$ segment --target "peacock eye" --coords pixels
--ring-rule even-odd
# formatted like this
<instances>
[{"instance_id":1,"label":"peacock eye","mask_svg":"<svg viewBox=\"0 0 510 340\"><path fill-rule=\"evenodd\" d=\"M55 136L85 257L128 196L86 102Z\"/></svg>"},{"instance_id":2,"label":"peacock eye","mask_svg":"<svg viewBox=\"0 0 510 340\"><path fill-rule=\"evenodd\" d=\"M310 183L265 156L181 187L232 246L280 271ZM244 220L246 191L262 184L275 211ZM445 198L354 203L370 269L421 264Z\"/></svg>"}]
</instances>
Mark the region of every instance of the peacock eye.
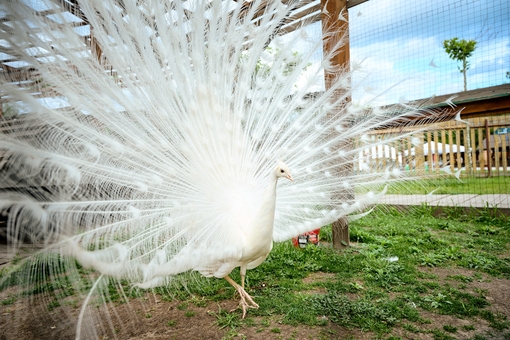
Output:
<instances>
[{"instance_id":1,"label":"peacock eye","mask_svg":"<svg viewBox=\"0 0 510 340\"><path fill-rule=\"evenodd\" d=\"M279 171L282 173L286 172L282 169Z\"/></svg>"}]
</instances>

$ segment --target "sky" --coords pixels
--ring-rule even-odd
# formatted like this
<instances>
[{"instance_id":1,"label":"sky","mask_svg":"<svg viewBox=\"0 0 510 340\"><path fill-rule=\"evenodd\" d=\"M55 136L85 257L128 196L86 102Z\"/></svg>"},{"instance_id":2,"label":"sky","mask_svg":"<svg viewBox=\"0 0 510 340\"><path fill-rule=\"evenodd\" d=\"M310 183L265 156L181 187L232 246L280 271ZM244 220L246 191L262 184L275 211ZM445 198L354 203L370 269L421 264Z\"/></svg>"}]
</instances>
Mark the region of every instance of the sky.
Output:
<instances>
[{"instance_id":1,"label":"sky","mask_svg":"<svg viewBox=\"0 0 510 340\"><path fill-rule=\"evenodd\" d=\"M470 68L467 72L467 90L510 83L510 79L506 78L506 72L510 70L510 0L370 0L349 10L349 20L351 61L363 61L364 71L355 73L354 82L366 76L366 83L353 93L353 100L363 103L377 93L393 87L376 100L381 104L394 103L402 99L411 100L463 91L463 75L458 69L459 63L450 59L444 50L442 41L456 37L467 40L472 39L477 41L477 47L470 59Z\"/></svg>"},{"instance_id":2,"label":"sky","mask_svg":"<svg viewBox=\"0 0 510 340\"><path fill-rule=\"evenodd\" d=\"M369 0L349 10L350 55L351 63L361 64L361 70L353 72L353 84L357 86L353 92L353 102L362 105L383 105L403 101L427 98L436 95L453 94L463 91L463 76L458 67L460 63L449 58L442 45L443 41L455 37L468 40L472 39L477 41L477 47L469 61L471 66L467 73L467 89L469 90L510 83L510 79L506 78L506 72L510 71L510 0ZM319 22L306 29L319 40L321 35L321 23Z\"/></svg>"}]
</instances>

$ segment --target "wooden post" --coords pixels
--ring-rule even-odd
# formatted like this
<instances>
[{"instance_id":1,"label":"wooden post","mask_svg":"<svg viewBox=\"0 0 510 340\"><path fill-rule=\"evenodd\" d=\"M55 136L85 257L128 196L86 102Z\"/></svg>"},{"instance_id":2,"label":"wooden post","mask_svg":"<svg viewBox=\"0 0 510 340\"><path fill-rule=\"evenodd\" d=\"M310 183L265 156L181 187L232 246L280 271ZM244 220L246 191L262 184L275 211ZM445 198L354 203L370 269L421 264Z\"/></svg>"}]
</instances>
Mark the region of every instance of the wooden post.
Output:
<instances>
[{"instance_id":1,"label":"wooden post","mask_svg":"<svg viewBox=\"0 0 510 340\"><path fill-rule=\"evenodd\" d=\"M469 160L471 168L470 177L474 177L476 176L477 164L476 150L476 146L472 146L472 142L470 141L473 141L473 143L476 143L475 133L476 129L470 129L469 127L469 133L470 137L468 145L469 145L470 150L469 155L470 153L470 157Z\"/></svg>"},{"instance_id":2,"label":"wooden post","mask_svg":"<svg viewBox=\"0 0 510 340\"><path fill-rule=\"evenodd\" d=\"M486 155L488 171L488 175L487 177L491 178L491 154L490 135L490 131L488 125L488 119L485 119L485 126L486 146Z\"/></svg>"},{"instance_id":3,"label":"wooden post","mask_svg":"<svg viewBox=\"0 0 510 340\"><path fill-rule=\"evenodd\" d=\"M425 170L427 170L430 172L432 172L433 167L432 162L432 136L431 132L427 132L426 134L427 144L427 155L426 160L427 158L427 164L425 168Z\"/></svg>"},{"instance_id":4,"label":"wooden post","mask_svg":"<svg viewBox=\"0 0 510 340\"><path fill-rule=\"evenodd\" d=\"M339 35L331 37L324 41L323 46L324 55L331 52L335 52L334 56L331 61L332 65L348 68L349 62L349 47L348 38L341 51L331 51L348 30L347 0L321 0L321 15L323 36L333 31ZM349 246L349 231L347 218L341 218L332 224L333 243L333 247L337 249L345 248ZM325 83L326 89L330 88L336 76L336 75L325 72ZM338 188L338 194L347 199L353 199L354 195L353 191L348 191ZM344 173L354 171L348 166L338 169L337 177ZM352 149L352 141L346 141L338 148L348 149ZM344 16L347 20L347 22L338 19L341 11ZM334 110L328 114L335 115L339 113ZM344 94L339 92L338 97Z\"/></svg>"},{"instance_id":5,"label":"wooden post","mask_svg":"<svg viewBox=\"0 0 510 340\"><path fill-rule=\"evenodd\" d=\"M461 171L460 170L462 167L462 163L460 147L461 143L461 131L462 130L458 129L456 131L456 144L457 150L456 157L457 171Z\"/></svg>"},{"instance_id":6,"label":"wooden post","mask_svg":"<svg viewBox=\"0 0 510 340\"><path fill-rule=\"evenodd\" d=\"M469 177L473 177L474 175L474 170L476 167L473 161L472 152L473 152L471 144L471 138L470 123L466 121L465 140L465 157L468 157L464 161L466 165L466 171Z\"/></svg>"},{"instance_id":7,"label":"wooden post","mask_svg":"<svg viewBox=\"0 0 510 340\"><path fill-rule=\"evenodd\" d=\"M484 148L483 143L483 134L484 136L483 128L478 128L478 142L479 144L478 149L480 149L479 154L480 176L485 176L485 167L487 156L486 158L487 152Z\"/></svg>"},{"instance_id":8,"label":"wooden post","mask_svg":"<svg viewBox=\"0 0 510 340\"><path fill-rule=\"evenodd\" d=\"M439 163L438 140L438 132L436 129L433 134L434 148L433 147L434 152L433 156L434 162L434 169L435 173L439 173Z\"/></svg>"},{"instance_id":9,"label":"wooden post","mask_svg":"<svg viewBox=\"0 0 510 340\"><path fill-rule=\"evenodd\" d=\"M448 135L446 135L446 131L442 129L441 134L441 151L442 167L446 167L449 161L446 157L451 155L447 154L446 150L449 144L447 143L449 142L451 137L450 130L448 131ZM435 149L438 153L438 165L439 165L439 149ZM451 152L451 148L450 146L450 150ZM439 169L441 167L438 166Z\"/></svg>"},{"instance_id":10,"label":"wooden post","mask_svg":"<svg viewBox=\"0 0 510 340\"><path fill-rule=\"evenodd\" d=\"M507 154L507 150L506 135L502 135L501 142L502 153L501 155L502 159L503 175L506 176L508 175L508 171L507 169L508 165Z\"/></svg>"},{"instance_id":11,"label":"wooden post","mask_svg":"<svg viewBox=\"0 0 510 340\"><path fill-rule=\"evenodd\" d=\"M456 130L452 129L451 128L448 132L448 146L445 141L443 151L443 155L444 157L445 156L447 147L449 148L449 151L447 155L448 156L448 160L451 173L455 173L454 165L455 167L455 154L453 151L453 143L454 135ZM444 162L442 166L445 166ZM447 158L443 157L443 159Z\"/></svg>"},{"instance_id":12,"label":"wooden post","mask_svg":"<svg viewBox=\"0 0 510 340\"><path fill-rule=\"evenodd\" d=\"M94 55L96 59L96 60L101 61L102 50L96 38L95 38L93 30L91 28L90 41L90 47L92 55Z\"/></svg>"}]
</instances>

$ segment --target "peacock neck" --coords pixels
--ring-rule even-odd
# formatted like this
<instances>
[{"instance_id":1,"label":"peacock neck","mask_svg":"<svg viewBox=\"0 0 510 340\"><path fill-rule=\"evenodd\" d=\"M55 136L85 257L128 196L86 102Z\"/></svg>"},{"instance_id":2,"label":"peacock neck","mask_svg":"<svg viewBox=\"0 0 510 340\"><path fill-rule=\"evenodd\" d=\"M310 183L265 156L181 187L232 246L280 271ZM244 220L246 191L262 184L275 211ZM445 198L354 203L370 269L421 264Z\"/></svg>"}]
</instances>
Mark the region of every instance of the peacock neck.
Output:
<instances>
[{"instance_id":1,"label":"peacock neck","mask_svg":"<svg viewBox=\"0 0 510 340\"><path fill-rule=\"evenodd\" d=\"M268 184L267 189L266 187L265 197L269 202L270 200L274 206L276 199L276 190L278 181L278 177L273 174L272 173L269 177Z\"/></svg>"},{"instance_id":2,"label":"peacock neck","mask_svg":"<svg viewBox=\"0 0 510 340\"><path fill-rule=\"evenodd\" d=\"M265 191L264 195L263 204L261 208L262 216L266 216L268 220L266 225L270 228L272 233L275 212L276 198L276 192L278 177L271 173L268 180L268 185Z\"/></svg>"}]
</instances>

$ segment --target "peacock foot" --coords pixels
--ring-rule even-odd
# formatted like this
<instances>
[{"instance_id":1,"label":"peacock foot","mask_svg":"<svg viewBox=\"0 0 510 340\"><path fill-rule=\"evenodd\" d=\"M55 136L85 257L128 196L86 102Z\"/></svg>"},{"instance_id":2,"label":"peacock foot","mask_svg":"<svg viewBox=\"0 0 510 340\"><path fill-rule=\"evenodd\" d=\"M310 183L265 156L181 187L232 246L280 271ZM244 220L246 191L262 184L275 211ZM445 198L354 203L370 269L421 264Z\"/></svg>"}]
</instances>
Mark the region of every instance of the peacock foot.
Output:
<instances>
[{"instance_id":1,"label":"peacock foot","mask_svg":"<svg viewBox=\"0 0 510 340\"><path fill-rule=\"evenodd\" d=\"M231 311L231 312L235 310L240 307L241 307L243 312L242 317L244 319L248 308L256 309L260 307L259 306L258 304L254 302L253 298L240 286L236 286L238 287L235 287L240 297L240 299L239 306Z\"/></svg>"}]
</instances>

